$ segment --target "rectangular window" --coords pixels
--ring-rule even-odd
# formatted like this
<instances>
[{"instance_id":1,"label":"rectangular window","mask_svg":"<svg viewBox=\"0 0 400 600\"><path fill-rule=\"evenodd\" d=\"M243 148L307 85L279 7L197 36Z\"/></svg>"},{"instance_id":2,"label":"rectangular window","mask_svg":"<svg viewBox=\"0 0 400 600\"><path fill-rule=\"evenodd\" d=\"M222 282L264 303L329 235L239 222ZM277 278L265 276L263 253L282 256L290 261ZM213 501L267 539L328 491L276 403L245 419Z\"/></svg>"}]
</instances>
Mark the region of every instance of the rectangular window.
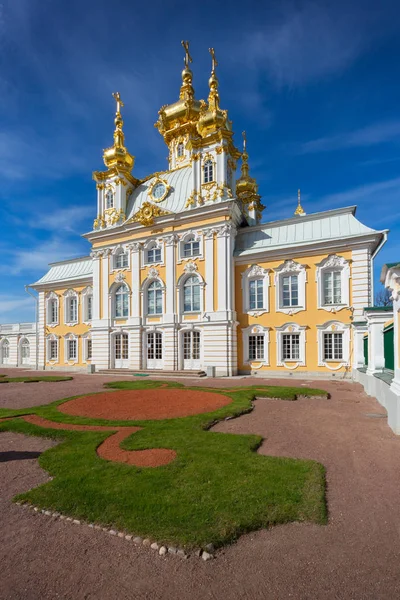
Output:
<instances>
[{"instance_id":1,"label":"rectangular window","mask_svg":"<svg viewBox=\"0 0 400 600\"><path fill-rule=\"evenodd\" d=\"M77 298L73 297L69 299L67 314L68 312L68 322L73 323L73 322L77 322L78 319L77 314Z\"/></svg>"},{"instance_id":2,"label":"rectangular window","mask_svg":"<svg viewBox=\"0 0 400 600\"><path fill-rule=\"evenodd\" d=\"M91 360L92 358L92 340L90 339L87 340L86 353L86 358L87 360Z\"/></svg>"},{"instance_id":3,"label":"rectangular window","mask_svg":"<svg viewBox=\"0 0 400 600\"><path fill-rule=\"evenodd\" d=\"M282 361L291 360L300 360L300 333L293 333L291 334L282 334Z\"/></svg>"},{"instance_id":4,"label":"rectangular window","mask_svg":"<svg viewBox=\"0 0 400 600\"><path fill-rule=\"evenodd\" d=\"M324 360L343 360L343 333L324 333Z\"/></svg>"},{"instance_id":5,"label":"rectangular window","mask_svg":"<svg viewBox=\"0 0 400 600\"><path fill-rule=\"evenodd\" d=\"M298 275L288 275L282 277L281 282L282 290L281 288L282 307L294 307L299 305L298 286Z\"/></svg>"},{"instance_id":6,"label":"rectangular window","mask_svg":"<svg viewBox=\"0 0 400 600\"><path fill-rule=\"evenodd\" d=\"M50 301L50 323L53 324L58 322L58 301L54 299Z\"/></svg>"},{"instance_id":7,"label":"rectangular window","mask_svg":"<svg viewBox=\"0 0 400 600\"><path fill-rule=\"evenodd\" d=\"M127 268L128 266L128 254L124 252L120 252L116 257L115 264L115 268Z\"/></svg>"},{"instance_id":8,"label":"rectangular window","mask_svg":"<svg viewBox=\"0 0 400 600\"><path fill-rule=\"evenodd\" d=\"M58 344L57 340L51 340L49 343L49 360L57 360L58 352Z\"/></svg>"},{"instance_id":9,"label":"rectangular window","mask_svg":"<svg viewBox=\"0 0 400 600\"><path fill-rule=\"evenodd\" d=\"M250 335L249 338L249 347L248 345L249 360L264 360L264 335Z\"/></svg>"},{"instance_id":10,"label":"rectangular window","mask_svg":"<svg viewBox=\"0 0 400 600\"><path fill-rule=\"evenodd\" d=\"M88 296L87 299L87 320L90 321L92 320L92 312L93 302L93 298L92 296Z\"/></svg>"},{"instance_id":11,"label":"rectangular window","mask_svg":"<svg viewBox=\"0 0 400 600\"><path fill-rule=\"evenodd\" d=\"M200 245L199 241L189 241L191 242L186 242L184 245L184 257L199 256L200 254Z\"/></svg>"},{"instance_id":12,"label":"rectangular window","mask_svg":"<svg viewBox=\"0 0 400 600\"><path fill-rule=\"evenodd\" d=\"M330 271L323 274L323 290L324 304L327 305L337 304L341 304L341 271Z\"/></svg>"},{"instance_id":13,"label":"rectangular window","mask_svg":"<svg viewBox=\"0 0 400 600\"><path fill-rule=\"evenodd\" d=\"M77 340L75 339L71 339L73 340L68 340L67 345L67 352L68 360L76 360L77 358Z\"/></svg>"},{"instance_id":14,"label":"rectangular window","mask_svg":"<svg viewBox=\"0 0 400 600\"><path fill-rule=\"evenodd\" d=\"M257 309L261 309L264 307L263 288L263 279L257 279L253 280L250 280L249 285L249 308L252 310Z\"/></svg>"},{"instance_id":15,"label":"rectangular window","mask_svg":"<svg viewBox=\"0 0 400 600\"><path fill-rule=\"evenodd\" d=\"M156 247L149 249L147 252L147 262L150 263L157 263L161 262L161 248L157 248Z\"/></svg>"}]
</instances>

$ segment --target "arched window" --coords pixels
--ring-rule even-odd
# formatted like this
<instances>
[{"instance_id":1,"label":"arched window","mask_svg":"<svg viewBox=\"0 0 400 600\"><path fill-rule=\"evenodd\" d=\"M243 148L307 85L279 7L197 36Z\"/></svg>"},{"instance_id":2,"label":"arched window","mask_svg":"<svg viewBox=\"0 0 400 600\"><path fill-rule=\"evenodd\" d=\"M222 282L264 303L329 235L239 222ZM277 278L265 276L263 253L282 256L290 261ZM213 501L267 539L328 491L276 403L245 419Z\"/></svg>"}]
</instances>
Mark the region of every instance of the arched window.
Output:
<instances>
[{"instance_id":1,"label":"arched window","mask_svg":"<svg viewBox=\"0 0 400 600\"><path fill-rule=\"evenodd\" d=\"M57 295L52 291L46 295L47 307L46 311L47 319L47 324L51 326L57 325L59 321L59 299Z\"/></svg>"},{"instance_id":2,"label":"arched window","mask_svg":"<svg viewBox=\"0 0 400 600\"><path fill-rule=\"evenodd\" d=\"M189 236L185 241L183 245L183 257L188 257L199 256L200 254L200 242L195 240L194 236Z\"/></svg>"},{"instance_id":3,"label":"arched window","mask_svg":"<svg viewBox=\"0 0 400 600\"><path fill-rule=\"evenodd\" d=\"M198 277L194 276L189 276L186 280L183 287L183 312L196 312L200 311L200 283Z\"/></svg>"},{"instance_id":4,"label":"arched window","mask_svg":"<svg viewBox=\"0 0 400 600\"><path fill-rule=\"evenodd\" d=\"M180 142L177 147L177 157L180 158L184 155L184 144L181 142Z\"/></svg>"},{"instance_id":5,"label":"arched window","mask_svg":"<svg viewBox=\"0 0 400 600\"><path fill-rule=\"evenodd\" d=\"M106 200L106 209L109 209L114 207L114 192L110 189L109 188L106 192L105 196Z\"/></svg>"},{"instance_id":6,"label":"arched window","mask_svg":"<svg viewBox=\"0 0 400 600\"><path fill-rule=\"evenodd\" d=\"M212 160L208 159L204 164L203 170L204 176L204 183L208 183L214 181L213 164Z\"/></svg>"},{"instance_id":7,"label":"arched window","mask_svg":"<svg viewBox=\"0 0 400 600\"><path fill-rule=\"evenodd\" d=\"M147 311L149 315L162 314L163 310L162 303L162 284L158 281L154 281L148 286L147 297Z\"/></svg>"},{"instance_id":8,"label":"arched window","mask_svg":"<svg viewBox=\"0 0 400 600\"><path fill-rule=\"evenodd\" d=\"M9 341L6 339L2 342L1 347L1 362L3 363L7 363L9 359L10 349Z\"/></svg>"},{"instance_id":9,"label":"arched window","mask_svg":"<svg viewBox=\"0 0 400 600\"><path fill-rule=\"evenodd\" d=\"M114 257L114 268L117 269L124 268L128 268L129 264L129 258L128 254L124 249L120 248L121 249L118 249Z\"/></svg>"},{"instance_id":10,"label":"arched window","mask_svg":"<svg viewBox=\"0 0 400 600\"><path fill-rule=\"evenodd\" d=\"M64 322L67 324L74 324L78 322L78 295L75 290L69 289L64 295L65 299L64 308Z\"/></svg>"},{"instance_id":11,"label":"arched window","mask_svg":"<svg viewBox=\"0 0 400 600\"><path fill-rule=\"evenodd\" d=\"M21 345L21 354L22 364L29 364L30 354L30 345L29 340L25 338L25 339L22 340Z\"/></svg>"},{"instance_id":12,"label":"arched window","mask_svg":"<svg viewBox=\"0 0 400 600\"><path fill-rule=\"evenodd\" d=\"M147 262L148 264L159 263L161 262L161 248L157 246L158 245L154 242L148 246L147 253Z\"/></svg>"},{"instance_id":13,"label":"arched window","mask_svg":"<svg viewBox=\"0 0 400 600\"><path fill-rule=\"evenodd\" d=\"M48 361L53 361L57 362L58 358L58 337L53 334L47 337L47 355Z\"/></svg>"},{"instance_id":14,"label":"arched window","mask_svg":"<svg viewBox=\"0 0 400 600\"><path fill-rule=\"evenodd\" d=\"M115 291L115 318L128 317L129 315L129 292L128 288L125 284L121 284Z\"/></svg>"}]
</instances>

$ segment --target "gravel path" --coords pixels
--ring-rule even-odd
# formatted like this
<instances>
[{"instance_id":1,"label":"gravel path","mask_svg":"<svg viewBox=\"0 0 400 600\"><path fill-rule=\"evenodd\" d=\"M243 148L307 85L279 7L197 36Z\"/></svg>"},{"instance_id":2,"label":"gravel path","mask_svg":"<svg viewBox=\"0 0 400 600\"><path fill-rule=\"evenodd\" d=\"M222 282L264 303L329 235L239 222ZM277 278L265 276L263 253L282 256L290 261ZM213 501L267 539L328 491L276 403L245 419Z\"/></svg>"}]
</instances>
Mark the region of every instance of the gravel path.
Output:
<instances>
[{"instance_id":1,"label":"gravel path","mask_svg":"<svg viewBox=\"0 0 400 600\"><path fill-rule=\"evenodd\" d=\"M46 481L47 477L37 464L37 453L53 446L51 441L9 433L0 433L0 511L1 533L0 555L1 575L0 598L12 600L67 599L107 600L122 599L219 599L369 600L392 599L400 596L400 512L398 506L400 494L400 439L391 432L384 419L366 416L384 412L375 400L364 395L360 386L346 382L317 382L311 384L326 389L333 395L330 400L304 400L289 402L266 399L257 400L253 413L216 425L215 430L234 433L256 433L266 437L260 453L317 459L327 467L330 522L324 527L306 524L292 524L261 531L241 537L238 543L222 551L214 561L204 562L194 557L185 561L172 556L160 557L153 551L89 528L58 521L14 505L10 501L13 495ZM67 396L66 388L75 384L67 381L57 392L48 388L54 384L21 384L13 402L30 406L38 386L42 386L42 397L34 399L36 404L49 401L47 395ZM95 376L80 375L74 382L86 386L83 393L103 383ZM226 388L235 382L220 380L213 383ZM235 380L236 385L245 385L250 381ZM0 387L1 398L5 393L3 389L15 384Z\"/></svg>"}]
</instances>

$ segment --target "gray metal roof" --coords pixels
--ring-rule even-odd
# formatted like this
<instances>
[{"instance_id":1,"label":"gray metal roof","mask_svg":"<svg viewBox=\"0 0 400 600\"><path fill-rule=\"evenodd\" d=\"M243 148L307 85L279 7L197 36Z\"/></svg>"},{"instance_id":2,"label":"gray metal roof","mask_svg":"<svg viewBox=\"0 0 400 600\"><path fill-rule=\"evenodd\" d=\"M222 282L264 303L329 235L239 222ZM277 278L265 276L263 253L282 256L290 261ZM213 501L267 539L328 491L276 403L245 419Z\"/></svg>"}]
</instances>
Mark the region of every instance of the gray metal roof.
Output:
<instances>
[{"instance_id":1,"label":"gray metal roof","mask_svg":"<svg viewBox=\"0 0 400 600\"><path fill-rule=\"evenodd\" d=\"M92 277L93 273L93 265L91 257L84 257L79 259L64 261L50 264L50 269L43 277L33 284L33 286L38 285L56 282L64 282L70 280L84 280Z\"/></svg>"},{"instance_id":2,"label":"gray metal roof","mask_svg":"<svg viewBox=\"0 0 400 600\"><path fill-rule=\"evenodd\" d=\"M152 177L138 186L134 191L129 201L126 215L128 220L140 209L144 202L154 202L149 195L149 190L154 182L158 177L167 182L171 187L166 199L156 204L162 209L175 213L181 212L185 209L185 205L187 200L191 194L192 190L192 168L189 166L172 171L168 171L161 173L157 176Z\"/></svg>"},{"instance_id":3,"label":"gray metal roof","mask_svg":"<svg viewBox=\"0 0 400 600\"><path fill-rule=\"evenodd\" d=\"M347 207L342 209L338 209L264 224L260 226L247 228L239 230L236 240L235 256L243 256L256 253L265 250L273 250L285 247L289 248L297 245L350 237L379 232L362 224L354 215L356 207Z\"/></svg>"}]
</instances>

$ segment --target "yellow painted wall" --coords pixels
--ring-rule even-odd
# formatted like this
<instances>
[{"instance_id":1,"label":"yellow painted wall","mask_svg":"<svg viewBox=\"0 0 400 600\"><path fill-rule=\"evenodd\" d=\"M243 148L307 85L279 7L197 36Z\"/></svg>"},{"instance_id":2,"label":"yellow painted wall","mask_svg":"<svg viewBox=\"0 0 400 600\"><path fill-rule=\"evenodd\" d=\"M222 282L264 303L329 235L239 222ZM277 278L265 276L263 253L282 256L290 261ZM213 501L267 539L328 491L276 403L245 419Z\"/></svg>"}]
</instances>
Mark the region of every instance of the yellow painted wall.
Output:
<instances>
[{"instance_id":1,"label":"yellow painted wall","mask_svg":"<svg viewBox=\"0 0 400 600\"><path fill-rule=\"evenodd\" d=\"M316 275L316 265L326 258L328 254L315 255L317 256L303 257L289 256L295 261L306 266L306 310L290 315L280 312L276 312L276 288L274 284L275 269L283 264L284 259L269 261L255 261L235 266L235 278L236 286L235 293L236 307L239 323L237 335L238 343L238 370L249 371L250 367L248 363L244 364L243 359L243 342L242 329L255 325L260 325L270 328L269 335L269 366L262 367L259 371L270 370L289 372L284 366L277 366L277 340L275 328L290 322L293 322L301 326L308 326L305 332L306 340L306 346L305 353L306 365L295 368L295 372L304 371L318 371L327 372L327 368L318 366L317 325L321 325L328 321L334 320L345 323L351 323L351 311L345 308L336 313L332 313L317 308L318 302ZM265 313L259 317L252 317L243 311L242 273L254 264L270 270L269 277L270 284L268 289L269 299L269 312ZM351 263L351 251L337 252ZM340 364L329 361L330 366L334 368ZM351 281L350 277L350 305L352 305ZM338 372L343 371L343 366Z\"/></svg>"},{"instance_id":2,"label":"yellow painted wall","mask_svg":"<svg viewBox=\"0 0 400 600\"><path fill-rule=\"evenodd\" d=\"M54 334L59 337L58 354L58 363L49 362L46 354L45 361L47 365L56 366L65 366L69 364L77 366L86 366L87 362L83 360L82 340L82 336L86 334L90 331L91 326L82 322L83 318L82 309L83 311L83 298L81 293L88 285L83 286L67 287L45 290L45 298L49 291L55 292L59 298L59 325L52 327L45 325L45 339L49 335ZM78 323L72 327L64 324L65 317L64 306L64 294L69 288L79 293L78 318ZM64 338L70 332L78 338L78 363L65 363ZM47 303L45 303L45 324L47 321ZM47 343L45 343L45 353L47 353Z\"/></svg>"}]
</instances>

